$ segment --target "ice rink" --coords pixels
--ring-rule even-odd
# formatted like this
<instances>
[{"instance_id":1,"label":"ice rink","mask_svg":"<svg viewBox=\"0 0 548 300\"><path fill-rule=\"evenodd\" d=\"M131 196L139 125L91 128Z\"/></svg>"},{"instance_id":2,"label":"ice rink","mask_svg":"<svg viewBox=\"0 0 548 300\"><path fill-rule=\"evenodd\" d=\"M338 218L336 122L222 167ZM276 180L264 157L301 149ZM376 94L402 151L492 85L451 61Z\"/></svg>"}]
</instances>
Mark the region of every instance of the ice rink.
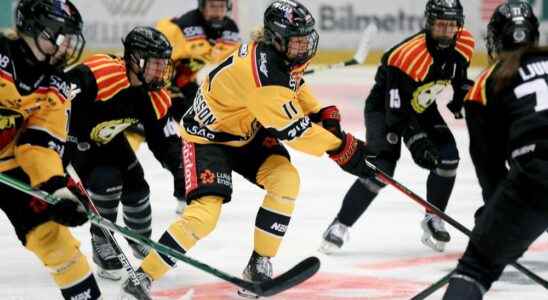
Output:
<instances>
[{"instance_id":1,"label":"ice rink","mask_svg":"<svg viewBox=\"0 0 548 300\"><path fill-rule=\"evenodd\" d=\"M327 157L318 158L308 156L292 151L292 160L301 173L301 190L294 215L278 255L273 259L274 273L283 272L308 255L319 255L322 265L318 274L300 286L271 298L279 300L293 300L408 299L453 268L465 247L468 238L449 226L452 239L444 253L436 253L420 243L423 210L406 196L390 187L385 188L370 208L352 229L349 241L339 253L328 257L317 253L322 234L339 209L343 196L355 178L344 173ZM254 220L264 192L235 174L233 201L224 207L217 229L194 248L188 255L234 275L240 275L252 251ZM50 277L37 259L20 245L7 218L2 214L0 222L3 229L0 234L0 256L2 260L0 276L0 300L38 300L61 299L60 293ZM326 104L335 104L341 107L344 127L359 137L364 137L363 114L364 99L372 85L374 68L350 69L327 71L307 77L319 99ZM197 269L180 262L179 267L153 285L153 299L177 299L191 288L195 291L193 299L214 300L238 298L235 287ZM474 210L481 204L480 191L468 151L468 137L464 123L448 116L447 120L457 139L461 157L456 185L446 212L471 229ZM157 238L175 217L174 211L176 204L172 196L172 179L168 172L160 167L146 147L142 147L139 154L151 187L151 197L153 212L153 238ZM495 284L484 299L524 299L533 300L548 299L548 292L512 268L508 267L501 280ZM396 172L395 178L420 195L424 197L427 172L420 169L413 164L408 153L405 149ZM548 279L548 236L542 236L519 262ZM121 283L98 279L106 299L117 299ZM82 251L91 257L89 224L73 230L82 243ZM445 101L441 100L437 103L446 116ZM120 241L127 254L131 253L125 241ZM442 292L437 292L430 299L441 299ZM139 262L131 257L134 267Z\"/></svg>"}]
</instances>

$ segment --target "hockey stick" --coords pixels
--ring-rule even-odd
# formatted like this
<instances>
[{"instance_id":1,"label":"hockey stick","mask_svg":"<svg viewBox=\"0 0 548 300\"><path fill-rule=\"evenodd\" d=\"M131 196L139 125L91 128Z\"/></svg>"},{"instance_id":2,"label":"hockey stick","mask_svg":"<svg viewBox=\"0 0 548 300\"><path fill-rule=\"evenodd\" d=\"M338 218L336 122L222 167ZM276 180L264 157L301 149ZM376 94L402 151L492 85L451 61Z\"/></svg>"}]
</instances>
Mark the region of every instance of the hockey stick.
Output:
<instances>
[{"instance_id":1,"label":"hockey stick","mask_svg":"<svg viewBox=\"0 0 548 300\"><path fill-rule=\"evenodd\" d=\"M433 213L445 221L470 238L472 233L472 232L460 223L442 211L413 192L397 181L368 161L366 163L375 173L375 177L380 181L386 184L394 187L422 206L429 211ZM516 261L510 264L512 266L537 283L547 289L548 289L548 282L525 267Z\"/></svg>"},{"instance_id":2,"label":"hockey stick","mask_svg":"<svg viewBox=\"0 0 548 300\"><path fill-rule=\"evenodd\" d=\"M454 269L446 275L420 292L411 298L411 300L424 300L446 284L449 280L452 275L457 271Z\"/></svg>"},{"instance_id":3,"label":"hockey stick","mask_svg":"<svg viewBox=\"0 0 548 300\"><path fill-rule=\"evenodd\" d=\"M139 286L142 291L146 293L145 289L141 284L139 279L134 269L130 263L127 257L119 245L117 241L111 232L103 227L99 227L113 248L119 261L120 261L127 273L129 278L135 286ZM83 185L81 180L73 166L69 164L66 169L68 174L76 184L81 193L86 196L88 207L95 215L101 216L99 212L92 200L89 194Z\"/></svg>"},{"instance_id":4,"label":"hockey stick","mask_svg":"<svg viewBox=\"0 0 548 300\"><path fill-rule=\"evenodd\" d=\"M87 216L92 223L118 233L130 239L154 249L158 252L193 266L198 269L231 283L239 287L247 290L259 296L263 296L268 297L284 291L305 281L314 275L319 270L320 262L318 258L314 256L308 257L284 273L267 281L259 282L253 282L241 279L219 270L207 264L203 263L169 247L151 240L125 227L120 226L90 211L86 211ZM62 200L53 196L45 191L34 189L27 184L4 174L0 173L0 182L27 194L35 197L53 205Z\"/></svg>"},{"instance_id":5,"label":"hockey stick","mask_svg":"<svg viewBox=\"0 0 548 300\"><path fill-rule=\"evenodd\" d=\"M354 55L353 58L346 61L334 64L324 65L319 66L309 69L304 72L305 75L314 73L320 71L349 66L360 64L364 62L369 52L372 37L376 34L377 30L375 23L370 23L363 32L359 42L357 50Z\"/></svg>"}]
</instances>

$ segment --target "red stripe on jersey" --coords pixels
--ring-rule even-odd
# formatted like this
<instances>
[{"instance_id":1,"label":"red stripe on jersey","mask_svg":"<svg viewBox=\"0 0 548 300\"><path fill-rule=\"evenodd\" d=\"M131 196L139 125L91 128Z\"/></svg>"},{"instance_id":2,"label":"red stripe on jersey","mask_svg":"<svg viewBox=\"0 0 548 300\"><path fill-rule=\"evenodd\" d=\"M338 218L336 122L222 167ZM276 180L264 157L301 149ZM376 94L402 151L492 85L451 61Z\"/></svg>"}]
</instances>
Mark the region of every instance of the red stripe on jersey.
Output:
<instances>
[{"instance_id":1,"label":"red stripe on jersey","mask_svg":"<svg viewBox=\"0 0 548 300\"><path fill-rule=\"evenodd\" d=\"M459 33L458 38L455 46L455 50L462 54L467 61L470 62L472 58L474 49L475 47L475 40L472 35L467 29L464 29Z\"/></svg>"},{"instance_id":2,"label":"red stripe on jersey","mask_svg":"<svg viewBox=\"0 0 548 300\"><path fill-rule=\"evenodd\" d=\"M422 34L406 42L396 49L390 56L388 60L388 65L396 67L416 81L423 81L426 77L433 62L433 59L431 55L427 50L426 39L425 34Z\"/></svg>"},{"instance_id":3,"label":"red stripe on jersey","mask_svg":"<svg viewBox=\"0 0 548 300\"><path fill-rule=\"evenodd\" d=\"M117 94L120 91L128 87L130 83L126 80L122 80L112 85L107 88L103 89L98 93L96 98L101 101L105 101L111 98Z\"/></svg>"},{"instance_id":4,"label":"red stripe on jersey","mask_svg":"<svg viewBox=\"0 0 548 300\"><path fill-rule=\"evenodd\" d=\"M9 73L1 69L0 70L0 78L5 79L3 80L11 81L9 82L14 83L13 76Z\"/></svg>"},{"instance_id":5,"label":"red stripe on jersey","mask_svg":"<svg viewBox=\"0 0 548 300\"><path fill-rule=\"evenodd\" d=\"M487 80L494 70L496 65L496 64L483 71L478 77L474 85L470 90L465 97L465 101L477 102L483 105L487 105L486 90L486 84Z\"/></svg>"},{"instance_id":6,"label":"red stripe on jersey","mask_svg":"<svg viewBox=\"0 0 548 300\"><path fill-rule=\"evenodd\" d=\"M256 61L256 53L257 43L253 43L252 49L251 53L252 53L251 57L252 63L252 69L253 77L255 81L257 87L262 87L262 84L261 84Z\"/></svg>"},{"instance_id":7,"label":"red stripe on jersey","mask_svg":"<svg viewBox=\"0 0 548 300\"><path fill-rule=\"evenodd\" d=\"M159 91L157 91L149 92L149 96L152 102L153 107L156 113L157 119L161 119L162 118L167 114L168 110L171 105L171 100L169 96L166 91L163 89Z\"/></svg>"},{"instance_id":8,"label":"red stripe on jersey","mask_svg":"<svg viewBox=\"0 0 548 300\"><path fill-rule=\"evenodd\" d=\"M197 171L196 166L196 158L195 147L194 143L188 142L183 139L182 156L184 169L185 187L186 187L185 196L187 196L192 192L197 189L198 185Z\"/></svg>"}]
</instances>

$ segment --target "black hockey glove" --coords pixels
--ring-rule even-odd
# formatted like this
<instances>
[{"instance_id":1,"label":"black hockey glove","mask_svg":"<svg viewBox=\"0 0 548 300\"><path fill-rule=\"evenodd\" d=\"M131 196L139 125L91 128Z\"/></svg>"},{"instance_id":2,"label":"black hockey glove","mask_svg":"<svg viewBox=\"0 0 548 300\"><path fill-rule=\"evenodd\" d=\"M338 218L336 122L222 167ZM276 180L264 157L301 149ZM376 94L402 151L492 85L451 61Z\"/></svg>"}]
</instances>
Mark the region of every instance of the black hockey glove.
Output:
<instances>
[{"instance_id":1,"label":"black hockey glove","mask_svg":"<svg viewBox=\"0 0 548 300\"><path fill-rule=\"evenodd\" d=\"M466 79L464 83L459 87L454 89L454 95L452 100L447 104L447 108L451 111L456 119L463 119L463 106L464 98L468 92L474 85L474 81Z\"/></svg>"},{"instance_id":2,"label":"black hockey glove","mask_svg":"<svg viewBox=\"0 0 548 300\"><path fill-rule=\"evenodd\" d=\"M426 133L422 132L414 132L416 133L405 135L404 133L404 141L412 156L412 157L416 164L423 168L430 170L436 168L439 163L439 153L436 147L429 139Z\"/></svg>"},{"instance_id":3,"label":"black hockey glove","mask_svg":"<svg viewBox=\"0 0 548 300\"><path fill-rule=\"evenodd\" d=\"M321 126L335 135L342 138L343 134L342 134L340 125L341 117L339 110L336 106L328 106L323 108L319 111L309 116L312 122L320 124Z\"/></svg>"},{"instance_id":4,"label":"black hockey glove","mask_svg":"<svg viewBox=\"0 0 548 300\"><path fill-rule=\"evenodd\" d=\"M85 208L83 204L87 200L86 196L82 194L76 185L69 178L62 176L54 176L40 186L41 189L62 200L54 205L50 205L50 212L52 220L60 224L71 227L78 226L86 223L88 219Z\"/></svg>"},{"instance_id":5,"label":"black hockey glove","mask_svg":"<svg viewBox=\"0 0 548 300\"><path fill-rule=\"evenodd\" d=\"M343 133L341 146L336 150L328 152L329 157L333 160L345 171L351 174L361 177L369 177L375 175L374 171L367 166L365 162L367 155L366 147L363 141L357 139L352 135L347 133Z\"/></svg>"}]
</instances>

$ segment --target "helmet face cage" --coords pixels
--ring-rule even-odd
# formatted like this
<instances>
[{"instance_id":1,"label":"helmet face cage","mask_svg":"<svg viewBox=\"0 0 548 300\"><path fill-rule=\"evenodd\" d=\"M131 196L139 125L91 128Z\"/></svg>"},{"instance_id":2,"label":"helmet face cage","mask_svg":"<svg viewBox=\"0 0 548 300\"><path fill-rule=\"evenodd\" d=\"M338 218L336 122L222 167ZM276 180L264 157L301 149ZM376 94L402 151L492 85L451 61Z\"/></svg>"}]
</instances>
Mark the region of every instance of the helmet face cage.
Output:
<instances>
[{"instance_id":1,"label":"helmet face cage","mask_svg":"<svg viewBox=\"0 0 548 300\"><path fill-rule=\"evenodd\" d=\"M451 39L436 39L436 42L441 45L448 46L455 43L458 37L458 34L464 25L464 17L463 8L459 0L429 0L426 5L425 13L425 17L426 21L425 28L428 34L432 35L432 29L436 20L443 20L456 21L458 29L456 35Z\"/></svg>"},{"instance_id":2,"label":"helmet face cage","mask_svg":"<svg viewBox=\"0 0 548 300\"><path fill-rule=\"evenodd\" d=\"M486 40L486 45L490 59L494 59L500 53L504 51L511 51L523 47L537 43L539 38L539 23L530 5L524 1L515 1L502 4L498 6L492 16L488 25Z\"/></svg>"},{"instance_id":3,"label":"helmet face cage","mask_svg":"<svg viewBox=\"0 0 548 300\"><path fill-rule=\"evenodd\" d=\"M272 3L265 12L264 19L265 40L267 43L275 45L278 51L282 53L291 67L304 64L312 58L316 54L319 42L319 35L315 28L315 20L306 7L296 1L288 0L279 0ZM307 50L299 53L295 56L289 57L288 54L291 39L291 38L307 37Z\"/></svg>"},{"instance_id":4,"label":"helmet face cage","mask_svg":"<svg viewBox=\"0 0 548 300\"><path fill-rule=\"evenodd\" d=\"M17 31L33 38L38 49L46 59L43 60L55 68L60 69L77 62L81 57L85 44L85 40L82 33L83 23L81 16L76 8L71 2L63 0L21 0L18 5L16 11L16 25Z\"/></svg>"},{"instance_id":5,"label":"helmet face cage","mask_svg":"<svg viewBox=\"0 0 548 300\"><path fill-rule=\"evenodd\" d=\"M129 70L135 73L137 77L148 90L158 90L169 84L172 78L174 70L173 62L171 58L172 48L168 40L162 33L151 27L136 27L129 33L123 41L124 47L124 58Z\"/></svg>"}]
</instances>

